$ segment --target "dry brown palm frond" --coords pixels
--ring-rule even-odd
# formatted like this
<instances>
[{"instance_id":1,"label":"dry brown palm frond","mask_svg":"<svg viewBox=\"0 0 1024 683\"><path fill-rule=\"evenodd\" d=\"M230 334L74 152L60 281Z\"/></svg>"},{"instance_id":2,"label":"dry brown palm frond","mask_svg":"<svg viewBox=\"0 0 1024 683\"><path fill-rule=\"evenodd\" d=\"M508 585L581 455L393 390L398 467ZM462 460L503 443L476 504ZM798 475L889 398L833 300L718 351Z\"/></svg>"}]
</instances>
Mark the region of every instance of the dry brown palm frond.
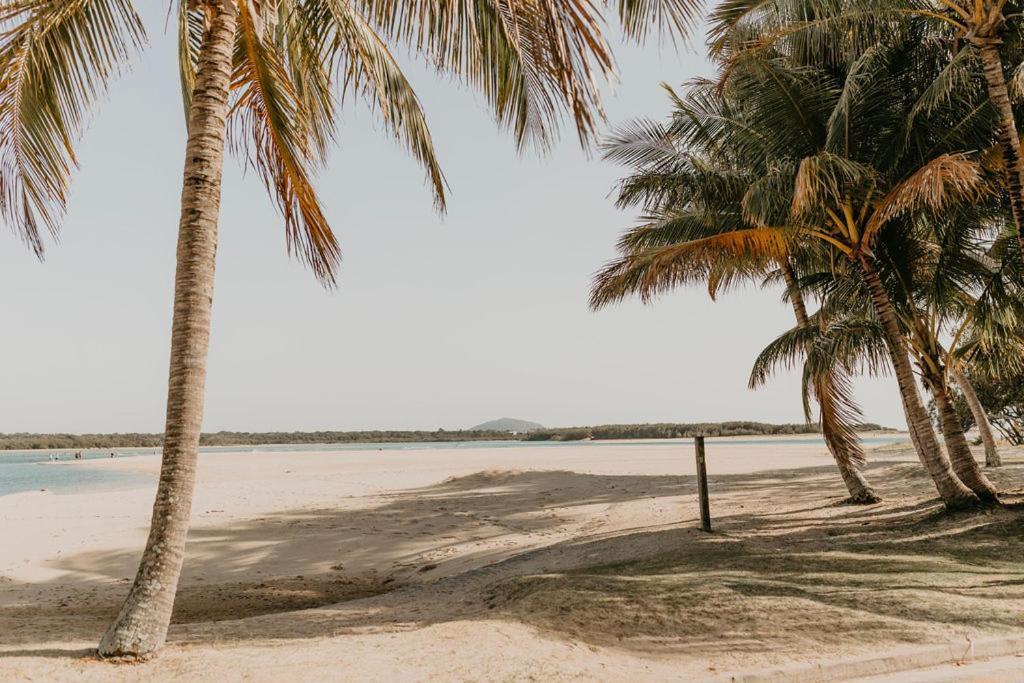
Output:
<instances>
[{"instance_id":1,"label":"dry brown palm frond","mask_svg":"<svg viewBox=\"0 0 1024 683\"><path fill-rule=\"evenodd\" d=\"M930 160L911 175L893 187L876 205L868 222L863 238L865 244L870 245L872 239L885 224L897 216L906 212L927 209L937 211L955 201L975 201L986 191L983 184L983 170L979 162L966 153L947 153Z\"/></svg>"},{"instance_id":2,"label":"dry brown palm frond","mask_svg":"<svg viewBox=\"0 0 1024 683\"><path fill-rule=\"evenodd\" d=\"M732 231L712 236L671 245L632 252L612 261L596 274L591 292L590 307L595 310L619 301L630 295L638 295L645 304L656 296L680 285L707 281L710 275L731 268L738 272L744 270L761 270L760 261L780 258L787 252L788 244L786 233L778 228L766 227Z\"/></svg>"},{"instance_id":3,"label":"dry brown palm frond","mask_svg":"<svg viewBox=\"0 0 1024 683\"><path fill-rule=\"evenodd\" d=\"M842 198L846 187L863 183L873 177L876 173L871 168L851 159L824 151L812 156L806 157L800 161L795 180L791 209L793 216L804 216L818 211L823 204L834 204Z\"/></svg>"}]
</instances>

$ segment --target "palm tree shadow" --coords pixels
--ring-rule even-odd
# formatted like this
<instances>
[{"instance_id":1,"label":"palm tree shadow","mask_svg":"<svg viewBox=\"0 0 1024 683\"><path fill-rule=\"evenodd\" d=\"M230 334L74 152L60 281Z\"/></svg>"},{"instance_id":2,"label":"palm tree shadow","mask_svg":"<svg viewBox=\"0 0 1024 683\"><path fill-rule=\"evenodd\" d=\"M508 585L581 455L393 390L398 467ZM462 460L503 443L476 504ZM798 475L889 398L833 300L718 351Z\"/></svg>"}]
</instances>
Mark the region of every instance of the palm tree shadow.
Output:
<instances>
[{"instance_id":1,"label":"palm tree shadow","mask_svg":"<svg viewBox=\"0 0 1024 683\"><path fill-rule=\"evenodd\" d=\"M870 644L883 637L921 643L943 628L977 628L998 631L1016 626L1024 597L1024 569L1001 558L1020 556L1024 543L1019 509L948 516L929 495L928 482L916 466L879 463L870 468L886 503L873 506L833 507L844 494L830 466L737 475L711 475L712 508L729 511L714 518L715 534L696 531L693 476L592 475L564 471L480 473L383 496L374 506L289 511L239 523L197 527L190 532L186 572L179 593L171 640L181 643L300 639L499 617L519 620L561 637L646 651L688 651L699 646L746 651L762 648L806 648L847 639ZM62 607L43 604L0 609L0 643L4 656L81 656L85 650L42 649L7 624L57 622L65 639L95 641L115 613L138 554L127 552L89 552L66 558L60 565L70 578L60 583L72 595ZM678 507L679 519L667 526L603 530L600 521L608 508L647 501ZM1009 466L997 475L1004 488L1021 485L1021 467ZM758 621L752 603L775 615L769 622ZM572 517L582 519L567 536L563 528ZM289 572L270 575L267 567L285 568Z\"/></svg>"},{"instance_id":2,"label":"palm tree shadow","mask_svg":"<svg viewBox=\"0 0 1024 683\"><path fill-rule=\"evenodd\" d=\"M96 659L96 653L94 648L39 648L35 649L27 648L28 649L10 650L4 650L0 656L5 657L40 658L51 659Z\"/></svg>"}]
</instances>

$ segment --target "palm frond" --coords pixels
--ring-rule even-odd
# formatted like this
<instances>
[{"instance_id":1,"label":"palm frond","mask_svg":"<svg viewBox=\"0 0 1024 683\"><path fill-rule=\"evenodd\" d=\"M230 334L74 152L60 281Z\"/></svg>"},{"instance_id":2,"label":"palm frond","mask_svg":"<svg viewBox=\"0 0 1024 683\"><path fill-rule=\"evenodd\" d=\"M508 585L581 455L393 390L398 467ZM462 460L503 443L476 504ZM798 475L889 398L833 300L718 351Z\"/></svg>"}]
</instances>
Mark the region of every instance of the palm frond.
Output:
<instances>
[{"instance_id":1,"label":"palm frond","mask_svg":"<svg viewBox=\"0 0 1024 683\"><path fill-rule=\"evenodd\" d=\"M823 151L801 160L796 176L792 202L792 211L795 216L807 215L817 210L824 202L834 206L842 201L845 187L860 185L870 181L877 173L873 168L856 160Z\"/></svg>"},{"instance_id":2,"label":"palm frond","mask_svg":"<svg viewBox=\"0 0 1024 683\"><path fill-rule=\"evenodd\" d=\"M790 370L802 364L806 359L808 350L818 341L821 335L821 330L815 325L802 326L798 325L785 331L765 347L754 361L747 386L751 389L756 389L764 385L777 370Z\"/></svg>"},{"instance_id":3,"label":"palm frond","mask_svg":"<svg viewBox=\"0 0 1024 683\"><path fill-rule=\"evenodd\" d=\"M597 76L613 77L614 69L612 54L600 30L601 22L598 6L586 0L470 0L463 2L435 2L428 0L353 0L353 6L375 29L387 37L409 45L442 72L451 73L482 93L502 124L512 128L519 146L534 144L543 149L550 146L562 115L567 113L575 125L581 141L590 142L603 115L597 83Z\"/></svg>"},{"instance_id":4,"label":"palm frond","mask_svg":"<svg viewBox=\"0 0 1024 683\"><path fill-rule=\"evenodd\" d=\"M618 15L626 36L638 41L644 40L652 28L662 35L685 40L692 34L701 16L704 4L701 0L617 0Z\"/></svg>"},{"instance_id":5,"label":"palm frond","mask_svg":"<svg viewBox=\"0 0 1024 683\"><path fill-rule=\"evenodd\" d=\"M22 0L4 3L0 10L0 193L0 215L37 254L43 254L43 230L56 237L66 206L70 175L76 162L73 146L82 131L86 114L104 93L111 79L125 69L128 60L145 41L144 29L131 0Z\"/></svg>"},{"instance_id":6,"label":"palm frond","mask_svg":"<svg viewBox=\"0 0 1024 683\"><path fill-rule=\"evenodd\" d=\"M972 47L968 46L958 51L939 72L925 89L920 93L910 109L908 116L909 124L919 115L929 115L952 98L963 93L976 77L976 55Z\"/></svg>"},{"instance_id":7,"label":"palm frond","mask_svg":"<svg viewBox=\"0 0 1024 683\"><path fill-rule=\"evenodd\" d=\"M344 66L345 85L351 90L367 94L380 113L386 126L425 170L428 184L432 189L438 210L445 211L445 180L439 164L425 116L418 98L397 62L381 38L348 0L317 0L327 3L340 44L340 58Z\"/></svg>"},{"instance_id":8,"label":"palm frond","mask_svg":"<svg viewBox=\"0 0 1024 683\"><path fill-rule=\"evenodd\" d=\"M594 276L590 304L594 311L631 295L638 295L645 304L658 295L681 285L707 281L709 273L719 272L726 261L731 268L747 273L751 280L764 273L764 261L779 259L786 254L788 239L783 230L766 227L732 231L679 243L632 252L610 262Z\"/></svg>"},{"instance_id":9,"label":"palm frond","mask_svg":"<svg viewBox=\"0 0 1024 683\"><path fill-rule=\"evenodd\" d=\"M820 408L820 420L823 436L833 456L849 466L859 469L866 463L866 458L855 428L862 418L862 412L853 397L852 385L848 375L840 370L835 370L813 378L804 378L805 385L810 381L816 399Z\"/></svg>"},{"instance_id":10,"label":"palm frond","mask_svg":"<svg viewBox=\"0 0 1024 683\"><path fill-rule=\"evenodd\" d=\"M186 122L191 103L191 98L194 87L200 51L206 26L205 16L202 11L191 9L192 2L188 0L178 0L178 57L179 77Z\"/></svg>"},{"instance_id":11,"label":"palm frond","mask_svg":"<svg viewBox=\"0 0 1024 683\"><path fill-rule=\"evenodd\" d=\"M261 34L246 3L241 3L232 87L238 94L229 117L229 132L233 147L256 168L283 215L288 248L309 265L318 279L331 287L336 281L336 272L341 256L337 241L324 214L311 180L311 166L315 156L306 111L274 46Z\"/></svg>"},{"instance_id":12,"label":"palm frond","mask_svg":"<svg viewBox=\"0 0 1024 683\"><path fill-rule=\"evenodd\" d=\"M980 196L983 190L982 182L983 176L980 164L965 153L950 154L946 153L926 162L911 175L894 186L881 200L874 209L864 234L865 243L869 244L879 229L895 217L907 212L924 209L938 211L954 200L972 201Z\"/></svg>"},{"instance_id":13,"label":"palm frond","mask_svg":"<svg viewBox=\"0 0 1024 683\"><path fill-rule=\"evenodd\" d=\"M669 168L678 162L680 154L671 132L659 122L641 117L614 129L603 140L600 146L604 160L645 169L662 169Z\"/></svg>"},{"instance_id":14,"label":"palm frond","mask_svg":"<svg viewBox=\"0 0 1024 683\"><path fill-rule=\"evenodd\" d=\"M851 117L857 104L867 99L865 95L876 75L873 70L876 63L884 59L885 52L877 46L872 46L852 63L846 75L842 91L835 104L828 120L828 131L824 146L828 150L840 155L847 155L851 152L850 129Z\"/></svg>"}]
</instances>

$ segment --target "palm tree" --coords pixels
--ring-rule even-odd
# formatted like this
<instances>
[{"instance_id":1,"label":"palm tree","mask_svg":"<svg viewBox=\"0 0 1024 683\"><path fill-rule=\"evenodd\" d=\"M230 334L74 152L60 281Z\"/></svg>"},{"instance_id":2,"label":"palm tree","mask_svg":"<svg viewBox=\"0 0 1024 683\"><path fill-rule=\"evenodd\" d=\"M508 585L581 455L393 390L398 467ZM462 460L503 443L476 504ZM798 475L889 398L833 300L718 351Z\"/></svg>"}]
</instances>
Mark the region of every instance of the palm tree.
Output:
<instances>
[{"instance_id":1,"label":"palm tree","mask_svg":"<svg viewBox=\"0 0 1024 683\"><path fill-rule=\"evenodd\" d=\"M750 388L760 387L780 367L791 368L802 362L803 367L802 390L806 411L810 396L821 393L821 385L830 388L833 406L822 408L822 429L829 418L837 424L830 430L825 430L826 442L830 440L829 433L837 435L848 442L856 438L852 427L862 414L850 396L849 376L860 369L878 375L884 372L885 345L878 326L864 320L853 319L844 311L841 316L823 307L812 316L801 316L797 325L775 339L760 353L751 370ZM859 490L859 497L851 495L851 503L871 503L880 500L863 479L859 468L840 469L850 488ZM793 291L802 291L794 276ZM862 462L864 453L858 448Z\"/></svg>"},{"instance_id":2,"label":"palm tree","mask_svg":"<svg viewBox=\"0 0 1024 683\"><path fill-rule=\"evenodd\" d=\"M939 338L941 331L959 322L959 328L971 321L978 307L969 289L994 278L980 260L981 252L975 250L975 233L985 232L987 227L979 223L976 205L949 212L940 218L927 217L917 221L917 231L889 232L885 237L901 239L899 245L887 245L886 254L900 254L901 260L913 262L914 269L895 269L902 295L900 308L907 312L901 316L909 344L916 354L921 376L934 401L939 423L954 470L959 478L983 500L998 501L997 491L979 468L972 454L956 409L950 382L952 373L949 366L961 335L954 333L953 344L948 352ZM971 391L970 383L963 377L960 385ZM916 258L906 259L905 254L918 251Z\"/></svg>"},{"instance_id":3,"label":"palm tree","mask_svg":"<svg viewBox=\"0 0 1024 683\"><path fill-rule=\"evenodd\" d=\"M1024 380L1024 339L1020 334L1020 314L1012 330L998 341L998 348L985 348L989 344L977 344L971 341L962 345L966 349L959 358L961 373L970 380L970 384L991 425L1013 444L1019 445L1024 444Z\"/></svg>"},{"instance_id":4,"label":"palm tree","mask_svg":"<svg viewBox=\"0 0 1024 683\"><path fill-rule=\"evenodd\" d=\"M811 365L805 366L805 375L811 375L811 382L804 380L805 413L808 407L807 394L810 387L821 408L821 422L823 436L831 453L843 453L846 457L835 457L842 477L850 493L849 502L857 504L871 504L882 500L863 476L862 469L866 459L854 429L854 423L860 416L859 409L850 396L849 381L846 373L830 363L823 372L813 372ZM787 259L780 266L797 321L797 329L804 332L814 330L816 325L810 319L793 265ZM750 388L755 388L766 379L767 375L759 373L755 370L751 376Z\"/></svg>"},{"instance_id":5,"label":"palm tree","mask_svg":"<svg viewBox=\"0 0 1024 683\"><path fill-rule=\"evenodd\" d=\"M1002 0L871 0L776 0L768 4L759 0L731 0L718 6L711 14L711 52L727 58L772 49L783 49L806 63L822 64L856 57L880 43L897 41L924 28L929 40L943 41L945 68L936 74L932 95L936 101L972 90L979 60L990 105L998 115L995 124L1002 155L1011 214L1020 245L1024 248L1024 162L1001 49L1012 51L1009 62L1017 65L1022 61L1019 51L1024 32L1019 5ZM1024 77L1024 71L1016 67L1014 78Z\"/></svg>"},{"instance_id":6,"label":"palm tree","mask_svg":"<svg viewBox=\"0 0 1024 683\"><path fill-rule=\"evenodd\" d=\"M801 292L796 288L791 256L782 245L771 242L759 248L755 243L739 247L730 241L733 230L745 224L738 208L746 185L744 178L678 149L672 131L652 121L639 121L623 128L605 143L605 157L636 167L636 172L622 182L617 203L622 208L638 203L650 213L659 212L659 217L628 232L620 241L622 256L596 275L590 302L594 310L634 294L649 302L658 293L683 284L706 284L713 299L723 289L738 282L759 280L776 267L783 275L798 324L808 326L807 310ZM812 392L820 407L823 436L850 494L849 503L872 503L880 500L860 470L866 460L852 422L858 410L849 398L845 378L835 373L815 378ZM805 414L810 421L810 405L805 393Z\"/></svg>"},{"instance_id":7,"label":"palm tree","mask_svg":"<svg viewBox=\"0 0 1024 683\"><path fill-rule=\"evenodd\" d=\"M988 277L988 273L975 257L973 233L985 230L971 215L973 210L950 212L939 220L924 213L916 216L911 225L891 225L880 233L874 248L889 298L892 302L904 338L916 361L920 376L933 399L939 420L939 426L956 476L984 501L998 502L997 491L981 471L972 454L954 404L947 365L950 356L939 339L941 332L963 319L972 302L967 290L971 285ZM848 286L833 288L829 304L838 317L864 319L872 312L864 304L867 294L858 278ZM823 277L850 279L850 275L841 269L833 269Z\"/></svg>"},{"instance_id":8,"label":"palm tree","mask_svg":"<svg viewBox=\"0 0 1024 683\"><path fill-rule=\"evenodd\" d=\"M583 142L590 140L601 115L597 78L613 73L613 57L601 33L600 6L580 0L445 3L381 0L178 0L179 54L188 133L182 188L164 450L150 533L137 576L117 619L100 642L100 655L138 657L154 653L165 640L185 549L202 417L224 148L227 142L258 170L283 216L288 247L302 258L325 285L333 286L341 253L311 182L334 134L335 84L369 98L385 123L424 167L439 208L444 209L444 181L418 99L386 46L388 39L405 43L436 68L479 90L520 144L549 145L559 120L567 113ZM40 249L42 229L56 230L64 211L76 139L93 104L146 38L132 0L11 0L0 9L0 184L0 214L33 246ZM696 7L688 0L626 1L615 4L627 34L640 39L651 23L686 32Z\"/></svg>"},{"instance_id":9,"label":"palm tree","mask_svg":"<svg viewBox=\"0 0 1024 683\"><path fill-rule=\"evenodd\" d=\"M955 475L983 500L998 502L998 493L979 468L972 454L956 409L950 383L950 365L957 362L954 354L944 348L939 335L947 329L953 336L952 349L956 351L966 326L976 327L996 312L1007 310L1013 303L997 293L1005 286L977 246L981 235L991 231L982 202L936 217L919 214L910 226L892 226L882 231L874 248L905 339L915 358L920 375L933 398L941 430ZM833 346L849 355L851 349L864 357L876 353L870 307L863 305L867 295L858 279L853 279L842 269L833 266L815 278L819 287L829 281L829 315L841 323L828 331L827 336L844 338L835 340ZM1001 298L1007 306L993 306L986 300ZM774 349L768 358L779 355ZM970 389L965 377L962 382Z\"/></svg>"},{"instance_id":10,"label":"palm tree","mask_svg":"<svg viewBox=\"0 0 1024 683\"><path fill-rule=\"evenodd\" d=\"M969 409L973 419L978 429L985 453L985 467L999 467L1003 465L998 449L990 420L974 388L972 383L964 372L959 362L955 360L946 364Z\"/></svg>"},{"instance_id":11,"label":"palm tree","mask_svg":"<svg viewBox=\"0 0 1024 683\"><path fill-rule=\"evenodd\" d=\"M964 397L973 418L985 450L985 467L1002 467L1002 462L998 447L995 443L995 435L992 431L992 424L989 420L984 406L978 396L978 392L974 390L974 385L968 378L960 364L954 361L947 366L954 381Z\"/></svg>"},{"instance_id":12,"label":"palm tree","mask_svg":"<svg viewBox=\"0 0 1024 683\"><path fill-rule=\"evenodd\" d=\"M749 178L749 185L735 211L741 211L748 226L733 231L728 240L735 250L799 241L824 247L859 271L884 332L915 448L948 508L975 504L979 498L958 479L938 443L919 393L896 311L881 278L874 248L878 232L909 212L936 211L977 194L983 172L979 157L960 150L984 149L990 141L983 109L966 99L950 100L920 111L935 77L925 77L935 62L931 43L909 40L895 47L870 49L852 62L824 69L792 62L786 55L764 51L732 60L719 83L700 83L690 89L684 101L678 98L671 128L692 154L732 164L731 173Z\"/></svg>"}]
</instances>

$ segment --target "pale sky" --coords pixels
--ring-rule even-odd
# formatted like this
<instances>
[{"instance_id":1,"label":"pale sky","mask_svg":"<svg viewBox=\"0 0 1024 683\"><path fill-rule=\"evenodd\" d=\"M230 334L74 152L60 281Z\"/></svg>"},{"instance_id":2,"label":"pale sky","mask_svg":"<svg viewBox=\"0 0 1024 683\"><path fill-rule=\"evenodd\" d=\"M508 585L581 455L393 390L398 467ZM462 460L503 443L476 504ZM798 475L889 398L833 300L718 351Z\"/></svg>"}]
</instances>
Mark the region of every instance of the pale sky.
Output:
<instances>
[{"instance_id":1,"label":"pale sky","mask_svg":"<svg viewBox=\"0 0 1024 683\"><path fill-rule=\"evenodd\" d=\"M715 304L702 289L681 290L647 307L633 301L593 314L586 308L590 277L614 252L615 239L635 218L614 208L608 194L621 170L581 151L570 129L550 156L522 155L473 94L411 63L407 71L424 103L451 192L447 217L436 215L420 170L377 125L365 107L346 106L339 148L317 184L345 253L338 291L324 291L304 267L286 255L281 222L256 175L229 161L225 174L204 430L250 431L371 428L456 429L506 415L554 426L636 422L741 420L801 421L798 375L782 376L757 393L745 388L750 365L761 348L794 322L778 291L750 290L725 295ZM157 432L163 429L174 262L184 136L173 39L164 32L164 3L154 3L147 17L151 43L131 74L116 81L78 147L80 164L61 240L40 264L7 227L0 228L0 351L0 432ZM652 44L643 48L617 45L621 81L606 101L610 124L669 112L660 82L678 85L709 70L698 53ZM896 386L886 379L856 384L867 420L903 426Z\"/></svg>"}]
</instances>

